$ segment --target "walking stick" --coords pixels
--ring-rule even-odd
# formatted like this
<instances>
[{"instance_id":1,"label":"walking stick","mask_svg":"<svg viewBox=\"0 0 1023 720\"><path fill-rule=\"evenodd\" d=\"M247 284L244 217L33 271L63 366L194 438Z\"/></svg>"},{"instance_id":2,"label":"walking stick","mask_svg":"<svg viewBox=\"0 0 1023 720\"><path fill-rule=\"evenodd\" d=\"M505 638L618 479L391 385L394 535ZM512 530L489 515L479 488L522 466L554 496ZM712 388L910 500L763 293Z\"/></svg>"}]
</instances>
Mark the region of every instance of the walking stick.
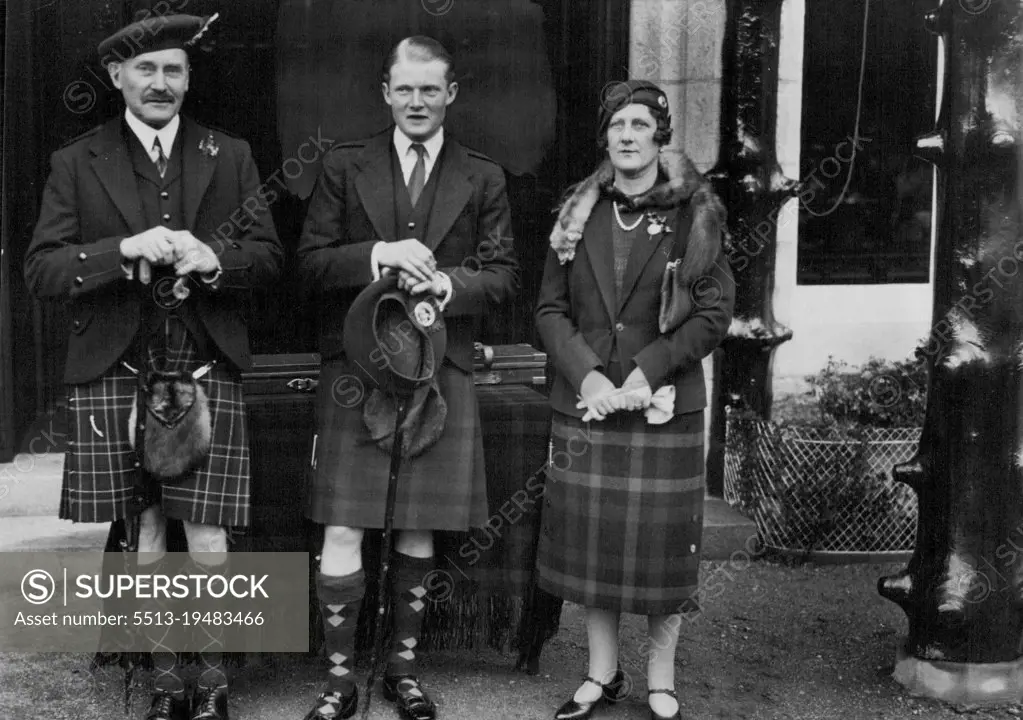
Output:
<instances>
[{"instance_id":1,"label":"walking stick","mask_svg":"<svg viewBox=\"0 0 1023 720\"><path fill-rule=\"evenodd\" d=\"M384 653L385 634L382 630L383 625L382 621L386 606L392 532L398 479L402 457L403 429L410 398L401 396L397 400L396 424L391 452L382 546L382 552L377 593L377 611L374 616L373 643L369 674L366 687L366 701L362 714L363 720L368 717L374 683L379 672L379 664Z\"/></svg>"},{"instance_id":2,"label":"walking stick","mask_svg":"<svg viewBox=\"0 0 1023 720\"><path fill-rule=\"evenodd\" d=\"M144 467L145 405L145 375L143 371L143 354L140 349L137 369L123 363L136 376L137 382L134 452L136 469L133 498L129 505L128 513L124 520L124 536L119 540L124 557L124 572L130 574L130 557L138 553L142 511L150 505L153 498L153 485ZM130 713L135 671L142 658L141 654L130 647L121 653L120 663L124 671L124 710L126 717Z\"/></svg>"}]
</instances>

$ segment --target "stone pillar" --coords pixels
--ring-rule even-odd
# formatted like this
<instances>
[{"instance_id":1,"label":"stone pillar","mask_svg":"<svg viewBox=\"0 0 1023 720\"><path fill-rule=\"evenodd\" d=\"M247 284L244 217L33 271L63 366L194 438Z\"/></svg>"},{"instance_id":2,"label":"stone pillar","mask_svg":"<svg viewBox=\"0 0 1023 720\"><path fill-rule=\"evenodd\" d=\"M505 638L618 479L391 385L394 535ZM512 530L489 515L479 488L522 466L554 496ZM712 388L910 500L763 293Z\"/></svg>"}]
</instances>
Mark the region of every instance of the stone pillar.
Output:
<instances>
[{"instance_id":1,"label":"stone pillar","mask_svg":"<svg viewBox=\"0 0 1023 720\"><path fill-rule=\"evenodd\" d=\"M629 77L653 81L663 88L668 96L672 117L673 137L665 152L669 154L687 153L700 171L706 172L714 165L718 152L718 129L722 81L721 52L725 15L725 0L633 0L631 12L630 59Z\"/></svg>"},{"instance_id":2,"label":"stone pillar","mask_svg":"<svg viewBox=\"0 0 1023 720\"><path fill-rule=\"evenodd\" d=\"M685 152L700 171L705 172L713 167L718 157L720 105L722 82L722 45L726 12L725 0L632 0L630 30L630 77L649 80L661 86L668 95L674 135L664 152L670 156ZM713 375L713 359L709 356L703 363L710 398ZM710 437L710 412L705 414L705 436Z\"/></svg>"},{"instance_id":3,"label":"stone pillar","mask_svg":"<svg viewBox=\"0 0 1023 720\"><path fill-rule=\"evenodd\" d=\"M720 149L717 164L708 174L728 210L728 225L731 236L729 258L736 281L735 317L728 336L715 356L714 388L707 468L708 492L720 495L723 485L726 407L733 404L749 408L767 420L772 407L771 364L774 349L791 337L791 331L775 319L773 308L775 258L782 206L798 190L798 182L785 176L777 160L776 135L778 124L779 70L782 0L731 0L728 4L723 53L724 78L720 123Z\"/></svg>"},{"instance_id":4,"label":"stone pillar","mask_svg":"<svg viewBox=\"0 0 1023 720\"><path fill-rule=\"evenodd\" d=\"M1023 225L1020 109L1023 105L1023 0L946 0L926 21L943 38L944 78L939 93L940 114L935 132L919 141L918 151L937 165L939 174L933 324L925 350L930 374L926 419L917 457L893 470L894 477L915 489L920 507L916 548L906 570L878 581L880 595L899 604L909 619L908 638L899 650L894 676L912 692L959 703L1017 702L1023 699L1023 444Z\"/></svg>"}]
</instances>

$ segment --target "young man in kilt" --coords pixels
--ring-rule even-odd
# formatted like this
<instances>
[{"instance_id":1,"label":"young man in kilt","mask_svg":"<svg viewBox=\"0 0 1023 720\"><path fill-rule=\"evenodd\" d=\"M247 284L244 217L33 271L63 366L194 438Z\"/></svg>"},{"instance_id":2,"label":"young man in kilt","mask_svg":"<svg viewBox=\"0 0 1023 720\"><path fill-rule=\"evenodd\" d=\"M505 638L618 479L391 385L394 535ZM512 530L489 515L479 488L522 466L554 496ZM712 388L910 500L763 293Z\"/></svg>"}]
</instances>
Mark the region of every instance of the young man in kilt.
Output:
<instances>
[{"instance_id":1,"label":"young man in kilt","mask_svg":"<svg viewBox=\"0 0 1023 720\"><path fill-rule=\"evenodd\" d=\"M458 93L451 56L434 39L418 36L401 41L384 62L382 95L392 111L394 126L367 140L336 145L328 154L312 198L298 251L303 285L319 292L322 365L318 401L318 455L310 495L309 518L326 526L317 589L324 621L326 654L330 663L326 691L320 694L306 720L352 717L359 699L352 673L357 622L365 589L361 550L364 528L383 529L390 459L368 433L363 393L352 361L343 354L341 330L351 299L383 273L397 273L399 286L413 294L430 293L449 300L443 313L447 336L446 356L435 378L447 412L440 440L419 455L403 458L393 525L399 531L392 561L393 583L389 590L394 619L383 692L407 717L419 720L435 718L435 709L416 676L415 657L425 603L424 577L433 569L433 530L463 531L485 523L488 513L480 423L472 376L474 324L479 317L512 298L518 286L518 269L510 235L510 211L503 171L494 161L459 144L443 127L446 110Z\"/></svg>"},{"instance_id":2,"label":"young man in kilt","mask_svg":"<svg viewBox=\"0 0 1023 720\"><path fill-rule=\"evenodd\" d=\"M260 181L247 142L204 127L178 113L189 84L189 50L208 28L208 18L183 15L159 16L142 11L135 21L100 44L98 54L125 101L125 113L83 135L53 154L37 225L25 261L25 279L35 296L64 300L70 309L71 323L64 379L68 385L69 437L59 516L78 522L110 522L141 512L138 544L140 573L159 573L165 561L167 517L183 521L191 558L188 575L227 572L227 528L249 524L249 453L240 371L250 366L250 350L244 317L250 289L274 282L279 277L283 253L267 206L251 211ZM136 491L137 462L129 420L137 400L136 370L193 372L211 361L217 362L198 382L208 399L211 422L211 449L197 468L167 484ZM227 717L227 679L221 664L222 639L213 628L199 640L204 650L194 694L187 696L175 649L160 642L165 627L142 628L144 644L153 651L155 693L146 720L215 720ZM163 612L160 599L146 609ZM245 222L230 226L241 213Z\"/></svg>"}]
</instances>

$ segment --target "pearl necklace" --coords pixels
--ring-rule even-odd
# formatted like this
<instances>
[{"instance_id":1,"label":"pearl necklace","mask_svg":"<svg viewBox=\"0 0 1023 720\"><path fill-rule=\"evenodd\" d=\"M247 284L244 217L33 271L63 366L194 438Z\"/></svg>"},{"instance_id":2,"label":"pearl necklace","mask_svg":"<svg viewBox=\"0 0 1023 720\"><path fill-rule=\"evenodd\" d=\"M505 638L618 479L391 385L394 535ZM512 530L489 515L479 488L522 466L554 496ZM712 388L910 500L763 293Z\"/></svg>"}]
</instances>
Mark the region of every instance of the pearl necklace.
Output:
<instances>
[{"instance_id":1,"label":"pearl necklace","mask_svg":"<svg viewBox=\"0 0 1023 720\"><path fill-rule=\"evenodd\" d=\"M631 226L627 226L623 221L619 212L618 203L614 200L613 205L615 218L620 228L624 231L628 232L634 230L642 221L645 215L641 214L640 216Z\"/></svg>"}]
</instances>

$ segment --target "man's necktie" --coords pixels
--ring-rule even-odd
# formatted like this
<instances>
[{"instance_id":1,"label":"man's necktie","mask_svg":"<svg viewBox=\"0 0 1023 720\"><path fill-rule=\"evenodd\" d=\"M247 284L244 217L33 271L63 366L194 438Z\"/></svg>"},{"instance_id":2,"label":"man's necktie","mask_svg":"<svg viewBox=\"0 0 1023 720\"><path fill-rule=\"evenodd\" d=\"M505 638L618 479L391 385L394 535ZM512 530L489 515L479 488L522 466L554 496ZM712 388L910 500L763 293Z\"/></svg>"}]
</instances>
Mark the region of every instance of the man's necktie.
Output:
<instances>
[{"instance_id":1,"label":"man's necktie","mask_svg":"<svg viewBox=\"0 0 1023 720\"><path fill-rule=\"evenodd\" d=\"M412 206L415 207L425 185L425 146L420 143L414 143L410 146L418 155L417 160L409 179L408 188Z\"/></svg>"},{"instance_id":2,"label":"man's necktie","mask_svg":"<svg viewBox=\"0 0 1023 720\"><path fill-rule=\"evenodd\" d=\"M163 178L167 170L168 162L167 158L164 154L159 138L157 137L154 141L154 148L157 152L158 156L155 162L160 176Z\"/></svg>"}]
</instances>

